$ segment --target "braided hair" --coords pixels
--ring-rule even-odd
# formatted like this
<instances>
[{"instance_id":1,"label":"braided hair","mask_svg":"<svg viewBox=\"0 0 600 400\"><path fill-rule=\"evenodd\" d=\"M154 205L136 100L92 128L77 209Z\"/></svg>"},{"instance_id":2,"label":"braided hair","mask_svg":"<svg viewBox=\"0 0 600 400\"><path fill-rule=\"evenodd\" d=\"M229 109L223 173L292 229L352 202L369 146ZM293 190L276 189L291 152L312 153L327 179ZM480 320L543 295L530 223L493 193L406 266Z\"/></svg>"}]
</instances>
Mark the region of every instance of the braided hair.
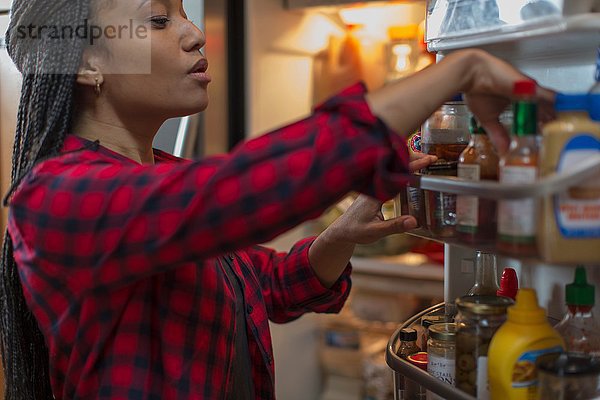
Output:
<instances>
[{"instance_id":1,"label":"braided hair","mask_svg":"<svg viewBox=\"0 0 600 400\"><path fill-rule=\"evenodd\" d=\"M11 188L4 202L6 206L10 196L26 174L42 159L57 155L62 147L71 123L73 113L76 76L86 42L75 35L69 38L61 37L59 41L47 34L35 37L22 37L23 27L49 25L64 27L75 27L87 21L91 0L13 0L11 19L7 35L7 45L9 54L23 76L22 90L18 112L12 163ZM13 254L13 246L10 236L5 232L0 264L1 346L6 385L6 399L44 400L53 398L49 374L49 355L44 338L35 319L26 304Z\"/></svg>"}]
</instances>

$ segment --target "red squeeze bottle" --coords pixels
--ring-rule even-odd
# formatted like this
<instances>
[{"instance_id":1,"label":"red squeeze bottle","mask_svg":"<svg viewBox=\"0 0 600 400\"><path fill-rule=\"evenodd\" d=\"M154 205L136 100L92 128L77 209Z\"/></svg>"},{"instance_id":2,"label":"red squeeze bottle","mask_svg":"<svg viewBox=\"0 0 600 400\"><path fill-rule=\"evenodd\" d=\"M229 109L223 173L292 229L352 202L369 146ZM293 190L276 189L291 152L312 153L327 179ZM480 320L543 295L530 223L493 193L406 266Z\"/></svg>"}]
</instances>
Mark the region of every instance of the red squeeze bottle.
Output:
<instances>
[{"instance_id":1,"label":"red squeeze bottle","mask_svg":"<svg viewBox=\"0 0 600 400\"><path fill-rule=\"evenodd\" d=\"M495 293L499 296L507 297L515 300L517 295L518 287L518 280L516 272L513 268L505 268L502 274L500 285L500 289Z\"/></svg>"}]
</instances>

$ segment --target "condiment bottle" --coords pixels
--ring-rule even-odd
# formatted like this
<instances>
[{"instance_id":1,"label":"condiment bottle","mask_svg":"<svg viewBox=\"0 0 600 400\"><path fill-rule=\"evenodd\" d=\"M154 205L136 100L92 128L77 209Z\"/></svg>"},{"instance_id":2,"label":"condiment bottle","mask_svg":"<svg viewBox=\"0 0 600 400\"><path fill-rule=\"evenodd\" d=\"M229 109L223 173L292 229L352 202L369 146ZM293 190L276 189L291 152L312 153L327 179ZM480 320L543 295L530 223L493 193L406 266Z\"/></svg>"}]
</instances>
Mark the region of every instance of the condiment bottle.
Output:
<instances>
[{"instance_id":1,"label":"condiment bottle","mask_svg":"<svg viewBox=\"0 0 600 400\"><path fill-rule=\"evenodd\" d=\"M600 398L600 359L587 355L579 353L564 353L559 356L543 360L538 363L539 379L539 399L564 400L591 399L596 399Z\"/></svg>"},{"instance_id":2,"label":"condiment bottle","mask_svg":"<svg viewBox=\"0 0 600 400\"><path fill-rule=\"evenodd\" d=\"M480 399L489 399L489 390L487 366L488 362L487 356L490 341L497 330L506 320L507 308L515 303L507 297L489 296L465 296L456 300L458 311L456 319L457 328L456 345L456 386L461 390Z\"/></svg>"},{"instance_id":3,"label":"condiment bottle","mask_svg":"<svg viewBox=\"0 0 600 400\"><path fill-rule=\"evenodd\" d=\"M564 317L555 327L564 339L566 346L568 352L575 352L584 353L600 357L600 324L594 316L592 311L595 301L595 287L587 282L586 275L586 271L584 267L578 266L575 272L575 278L573 283L566 285L566 302L568 310Z\"/></svg>"},{"instance_id":4,"label":"condiment bottle","mask_svg":"<svg viewBox=\"0 0 600 400\"><path fill-rule=\"evenodd\" d=\"M495 296L499 289L498 280L496 257L494 254L478 251L476 252L475 267L475 282L473 286L466 295L486 295Z\"/></svg>"},{"instance_id":5,"label":"condiment bottle","mask_svg":"<svg viewBox=\"0 0 600 400\"><path fill-rule=\"evenodd\" d=\"M419 347L416 342L418 337L416 329L410 328L405 328L400 331L400 345L397 352L397 355L404 359L405 359L411 354L421 351Z\"/></svg>"},{"instance_id":6,"label":"condiment bottle","mask_svg":"<svg viewBox=\"0 0 600 400\"><path fill-rule=\"evenodd\" d=\"M427 344L428 352L428 362L427 371L436 378L454 387L455 381L456 340L456 323L432 324L429 329L429 339ZM440 396L428 391L427 396L427 400L443 400Z\"/></svg>"},{"instance_id":7,"label":"condiment bottle","mask_svg":"<svg viewBox=\"0 0 600 400\"><path fill-rule=\"evenodd\" d=\"M596 121L600 122L600 46L597 50L596 68L595 75L595 83L591 88L589 92L589 102L590 100L589 109L589 113L591 118Z\"/></svg>"},{"instance_id":8,"label":"condiment bottle","mask_svg":"<svg viewBox=\"0 0 600 400\"><path fill-rule=\"evenodd\" d=\"M500 289L496 292L497 296L507 297L515 301L518 290L518 280L516 272L513 268L508 267L504 269L500 282Z\"/></svg>"},{"instance_id":9,"label":"condiment bottle","mask_svg":"<svg viewBox=\"0 0 600 400\"><path fill-rule=\"evenodd\" d=\"M515 83L513 93L518 98L513 104L513 134L508 152L500 158L499 177L500 183L521 184L535 182L538 177L538 147L536 134L537 118L537 106L533 99L536 89L536 84L532 81L519 81ZM536 254L536 248L535 237L537 225L537 205L535 199L521 199L519 200L504 200L500 201L498 212L498 248L508 253L522 256Z\"/></svg>"},{"instance_id":10,"label":"condiment bottle","mask_svg":"<svg viewBox=\"0 0 600 400\"><path fill-rule=\"evenodd\" d=\"M545 310L539 307L535 290L531 289L520 289L517 295L516 304L507 309L507 320L498 330L491 340L488 353L488 374L490 386L491 400L524 400L535 399L537 395L537 377L536 362L539 357L555 354L562 353L564 349L564 343L558 332L551 327L546 318Z\"/></svg>"},{"instance_id":11,"label":"condiment bottle","mask_svg":"<svg viewBox=\"0 0 600 400\"><path fill-rule=\"evenodd\" d=\"M403 359L407 359L411 354L417 353L421 351L416 342L417 338L417 330L410 328L405 328L400 331L400 344L396 354ZM411 391L411 388L408 388L406 378L402 375L398 375L399 380L398 385L399 397L402 399L407 397L407 390Z\"/></svg>"},{"instance_id":12,"label":"condiment bottle","mask_svg":"<svg viewBox=\"0 0 600 400\"><path fill-rule=\"evenodd\" d=\"M460 94L445 103L426 120L422 127L421 146L423 153L436 155L438 160L423 170L423 174L443 176L457 176L458 158L469 142L469 122L471 114ZM456 214L456 195L448 193L429 191L424 191L425 206L427 227L432 235L439 237L451 237L455 236Z\"/></svg>"},{"instance_id":13,"label":"condiment bottle","mask_svg":"<svg viewBox=\"0 0 600 400\"><path fill-rule=\"evenodd\" d=\"M538 247L542 257L546 262L569 263L593 263L600 260L600 174L595 177L566 191L544 199L542 208L544 216L541 220L538 232ZM587 114L588 99L586 95L571 95L557 94L555 106L559 118L543 126L543 141L540 171L542 176L568 171L586 158L600 155L600 124L591 120Z\"/></svg>"},{"instance_id":14,"label":"condiment bottle","mask_svg":"<svg viewBox=\"0 0 600 400\"><path fill-rule=\"evenodd\" d=\"M459 238L470 243L479 243L491 241L496 237L496 201L473 196L457 195L457 224L456 228ZM471 122L471 136L469 144L459 157L458 162L458 178L476 181L483 180L498 181L498 170L499 158L494 147L483 128L472 117Z\"/></svg>"}]
</instances>

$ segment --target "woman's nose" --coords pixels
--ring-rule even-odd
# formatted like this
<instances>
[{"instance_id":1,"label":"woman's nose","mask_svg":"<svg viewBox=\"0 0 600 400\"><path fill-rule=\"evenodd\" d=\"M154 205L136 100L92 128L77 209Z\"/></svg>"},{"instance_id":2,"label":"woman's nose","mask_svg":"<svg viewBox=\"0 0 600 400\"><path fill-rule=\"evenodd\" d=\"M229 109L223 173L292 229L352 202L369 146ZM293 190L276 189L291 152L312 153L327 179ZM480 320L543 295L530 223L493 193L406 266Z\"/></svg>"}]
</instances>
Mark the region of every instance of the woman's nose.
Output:
<instances>
[{"instance_id":1,"label":"woman's nose","mask_svg":"<svg viewBox=\"0 0 600 400\"><path fill-rule=\"evenodd\" d=\"M198 51L205 46L206 42L206 38L204 33L196 26L191 21L187 21L185 25L184 32L185 38L183 42L184 46L184 50L190 52Z\"/></svg>"}]
</instances>

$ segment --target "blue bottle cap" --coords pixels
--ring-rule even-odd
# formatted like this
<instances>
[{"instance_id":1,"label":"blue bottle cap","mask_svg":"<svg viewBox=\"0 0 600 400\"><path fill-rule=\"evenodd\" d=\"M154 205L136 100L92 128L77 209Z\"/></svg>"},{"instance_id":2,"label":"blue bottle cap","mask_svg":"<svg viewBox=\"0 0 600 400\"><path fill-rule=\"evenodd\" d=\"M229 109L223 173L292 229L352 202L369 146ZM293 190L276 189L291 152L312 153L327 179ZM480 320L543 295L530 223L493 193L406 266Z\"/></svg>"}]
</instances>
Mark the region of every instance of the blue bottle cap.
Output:
<instances>
[{"instance_id":1,"label":"blue bottle cap","mask_svg":"<svg viewBox=\"0 0 600 400\"><path fill-rule=\"evenodd\" d=\"M556 95L555 104L555 109L557 112L568 111L588 111L588 94L564 94L560 93Z\"/></svg>"},{"instance_id":2,"label":"blue bottle cap","mask_svg":"<svg viewBox=\"0 0 600 400\"><path fill-rule=\"evenodd\" d=\"M450 102L464 102L462 93L457 93L459 94L454 95L451 100L448 101Z\"/></svg>"},{"instance_id":3,"label":"blue bottle cap","mask_svg":"<svg viewBox=\"0 0 600 400\"><path fill-rule=\"evenodd\" d=\"M594 120L598 122L600 122L600 93L596 94L590 94L588 99L589 105L589 111L590 117Z\"/></svg>"}]
</instances>

